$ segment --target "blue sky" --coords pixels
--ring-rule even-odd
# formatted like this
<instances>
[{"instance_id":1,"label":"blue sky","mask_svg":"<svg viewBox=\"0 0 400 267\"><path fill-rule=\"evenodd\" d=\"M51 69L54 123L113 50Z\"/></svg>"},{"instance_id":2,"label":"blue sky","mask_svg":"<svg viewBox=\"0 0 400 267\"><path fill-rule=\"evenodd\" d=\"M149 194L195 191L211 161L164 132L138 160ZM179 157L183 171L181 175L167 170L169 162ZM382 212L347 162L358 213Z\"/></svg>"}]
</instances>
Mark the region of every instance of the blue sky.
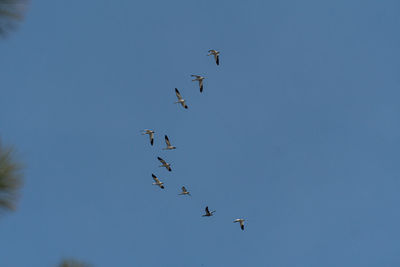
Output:
<instances>
[{"instance_id":1,"label":"blue sky","mask_svg":"<svg viewBox=\"0 0 400 267\"><path fill-rule=\"evenodd\" d=\"M400 143L399 102L400 22L398 1L277 1L135 1L121 0L117 3L104 0L75 2L42 0L32 2L25 21L10 37L0 42L0 71L2 80L0 104L0 136L5 143L16 145L19 157L26 164L25 183L17 212L0 219L0 264L7 267L54 266L64 257L76 257L100 267L113 266L272 266L276 267L385 266L400 266L399 160ZM190 74L202 74L207 77L202 95L191 79ZM157 131L154 148L139 132L147 127ZM175 104L174 87L179 89L189 105L188 111ZM157 155L173 163L172 173L158 167ZM174 151L162 151L164 133L178 148ZM220 67L206 54L209 49L221 50ZM152 185L151 172L165 181L165 191ZM247 218L247 228L243 232L232 221L238 217ZM193 193L191 198L176 196L183 184ZM206 205L218 212L211 218L200 217Z\"/></svg>"}]
</instances>

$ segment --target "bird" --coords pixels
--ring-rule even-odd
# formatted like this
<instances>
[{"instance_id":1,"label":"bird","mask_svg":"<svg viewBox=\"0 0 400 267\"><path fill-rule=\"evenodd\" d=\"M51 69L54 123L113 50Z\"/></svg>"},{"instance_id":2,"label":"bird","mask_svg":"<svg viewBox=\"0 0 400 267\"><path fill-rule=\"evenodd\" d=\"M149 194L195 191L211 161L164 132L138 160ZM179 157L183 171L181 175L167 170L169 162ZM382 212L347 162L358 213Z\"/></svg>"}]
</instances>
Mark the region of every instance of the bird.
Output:
<instances>
[{"instance_id":1,"label":"bird","mask_svg":"<svg viewBox=\"0 0 400 267\"><path fill-rule=\"evenodd\" d=\"M244 230L244 223L245 219L238 218L240 219L236 219L233 221L234 223L239 222L240 224L241 229Z\"/></svg>"},{"instance_id":2,"label":"bird","mask_svg":"<svg viewBox=\"0 0 400 267\"><path fill-rule=\"evenodd\" d=\"M185 186L182 186L181 190L182 188L182 192L178 195L187 195L191 196L190 192L186 190L188 189L185 188Z\"/></svg>"},{"instance_id":3,"label":"bird","mask_svg":"<svg viewBox=\"0 0 400 267\"><path fill-rule=\"evenodd\" d=\"M169 171L171 171L171 164L168 164L166 161L159 157L156 158L163 164L158 167L164 167Z\"/></svg>"},{"instance_id":4,"label":"bird","mask_svg":"<svg viewBox=\"0 0 400 267\"><path fill-rule=\"evenodd\" d=\"M213 55L215 59L217 65L219 65L219 56L220 52L212 49L207 52L209 52L208 56Z\"/></svg>"},{"instance_id":5,"label":"bird","mask_svg":"<svg viewBox=\"0 0 400 267\"><path fill-rule=\"evenodd\" d=\"M185 102L185 101L181 95L177 88L175 88L175 92L178 99L178 101L174 103L179 103L186 109L188 109L188 107Z\"/></svg>"},{"instance_id":6,"label":"bird","mask_svg":"<svg viewBox=\"0 0 400 267\"><path fill-rule=\"evenodd\" d=\"M190 75L193 77L197 77L191 81L199 81L200 92L204 91L203 90L203 80L206 78L199 75Z\"/></svg>"},{"instance_id":7,"label":"bird","mask_svg":"<svg viewBox=\"0 0 400 267\"><path fill-rule=\"evenodd\" d=\"M165 135L165 140L167 147L162 149L165 150L169 150L176 149L176 147L171 145L170 141L169 140L167 135Z\"/></svg>"},{"instance_id":8,"label":"bird","mask_svg":"<svg viewBox=\"0 0 400 267\"><path fill-rule=\"evenodd\" d=\"M153 185L157 185L158 186L162 189L164 189L164 185L163 185L164 183L159 180L154 174L152 174L153 180L154 178L155 183L153 183Z\"/></svg>"},{"instance_id":9,"label":"bird","mask_svg":"<svg viewBox=\"0 0 400 267\"><path fill-rule=\"evenodd\" d=\"M149 134L150 139L150 143L153 147L154 139L154 133L156 133L152 130L145 129L144 131L143 129L142 135Z\"/></svg>"},{"instance_id":10,"label":"bird","mask_svg":"<svg viewBox=\"0 0 400 267\"><path fill-rule=\"evenodd\" d=\"M208 217L213 216L213 213L217 212L215 210L210 212L208 208L208 206L206 206L205 210L206 214L202 215L202 217Z\"/></svg>"}]
</instances>

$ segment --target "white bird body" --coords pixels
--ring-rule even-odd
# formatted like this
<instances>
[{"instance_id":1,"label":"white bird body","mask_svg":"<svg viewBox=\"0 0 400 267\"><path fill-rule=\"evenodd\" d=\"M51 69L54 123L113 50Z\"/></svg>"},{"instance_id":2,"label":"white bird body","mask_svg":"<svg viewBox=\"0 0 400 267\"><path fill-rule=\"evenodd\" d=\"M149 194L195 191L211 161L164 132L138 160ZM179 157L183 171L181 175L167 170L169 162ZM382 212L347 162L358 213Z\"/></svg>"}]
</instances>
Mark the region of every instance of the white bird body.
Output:
<instances>
[{"instance_id":1,"label":"white bird body","mask_svg":"<svg viewBox=\"0 0 400 267\"><path fill-rule=\"evenodd\" d=\"M244 230L244 223L245 219L239 218L240 219L236 219L233 221L234 223L239 222L240 224L241 229Z\"/></svg>"},{"instance_id":2,"label":"white bird body","mask_svg":"<svg viewBox=\"0 0 400 267\"><path fill-rule=\"evenodd\" d=\"M156 133L152 130L146 129L144 131L143 129L142 135L148 134L149 136L151 145L153 145L154 141L154 133Z\"/></svg>"},{"instance_id":3,"label":"white bird body","mask_svg":"<svg viewBox=\"0 0 400 267\"><path fill-rule=\"evenodd\" d=\"M184 187L186 186L182 186L181 190L182 188L182 192L178 195L187 195L191 196L189 191L186 191L188 190Z\"/></svg>"},{"instance_id":4,"label":"white bird body","mask_svg":"<svg viewBox=\"0 0 400 267\"><path fill-rule=\"evenodd\" d=\"M164 189L164 185L163 185L164 183L159 180L154 174L152 174L153 180L154 178L155 183L153 183L153 185L157 185L158 186L162 189Z\"/></svg>"},{"instance_id":5,"label":"white bird body","mask_svg":"<svg viewBox=\"0 0 400 267\"><path fill-rule=\"evenodd\" d=\"M178 101L174 103L179 103L186 109L188 109L188 107L180 93L177 88L175 88L175 92L178 99Z\"/></svg>"},{"instance_id":6,"label":"white bird body","mask_svg":"<svg viewBox=\"0 0 400 267\"><path fill-rule=\"evenodd\" d=\"M213 213L217 212L215 210L210 212L208 206L206 206L205 211L206 212L203 216L202 214L202 217L208 217L213 216Z\"/></svg>"},{"instance_id":7,"label":"white bird body","mask_svg":"<svg viewBox=\"0 0 400 267\"><path fill-rule=\"evenodd\" d=\"M165 135L165 141L167 146L165 146L167 147L162 149L165 150L171 150L176 149L176 147L171 145L170 141L169 140L167 135Z\"/></svg>"},{"instance_id":8,"label":"white bird body","mask_svg":"<svg viewBox=\"0 0 400 267\"><path fill-rule=\"evenodd\" d=\"M213 55L217 65L219 65L219 56L220 52L212 49L207 52L209 52L208 56Z\"/></svg>"},{"instance_id":9,"label":"white bird body","mask_svg":"<svg viewBox=\"0 0 400 267\"><path fill-rule=\"evenodd\" d=\"M156 158L163 164L158 167L165 167L168 171L172 171L171 166L170 168L171 164L168 164L166 161L159 157Z\"/></svg>"},{"instance_id":10,"label":"white bird body","mask_svg":"<svg viewBox=\"0 0 400 267\"><path fill-rule=\"evenodd\" d=\"M205 78L205 77L198 75L190 75L193 77L197 77L191 81L197 81L199 82L200 92L204 91L203 90L203 81Z\"/></svg>"}]
</instances>

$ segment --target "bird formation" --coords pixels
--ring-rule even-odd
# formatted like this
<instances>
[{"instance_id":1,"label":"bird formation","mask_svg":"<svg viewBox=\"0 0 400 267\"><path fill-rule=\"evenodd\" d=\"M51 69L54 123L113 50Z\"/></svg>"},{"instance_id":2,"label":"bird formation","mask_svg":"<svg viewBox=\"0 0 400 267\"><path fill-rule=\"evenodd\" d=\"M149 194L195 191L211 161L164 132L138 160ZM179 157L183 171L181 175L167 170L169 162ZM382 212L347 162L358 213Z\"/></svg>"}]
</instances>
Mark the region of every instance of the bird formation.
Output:
<instances>
[{"instance_id":1,"label":"bird formation","mask_svg":"<svg viewBox=\"0 0 400 267\"><path fill-rule=\"evenodd\" d=\"M177 88L175 88L175 93L178 100L174 104L180 104L183 108L188 109L188 105L187 105L185 100ZM198 75L190 75L195 78L191 81L198 81L200 92L201 94L203 91L203 81L205 77ZM153 130L146 129L142 131L142 135L148 134L150 139L150 143L153 147L154 141L154 137L155 131ZM159 167L164 167L170 172L172 171L171 164L166 161L160 157L157 157L161 164ZM208 56L213 55L217 66L219 66L219 58L220 52L216 50L209 50ZM156 175L152 173L152 177L154 181L153 185L155 185L163 189L165 188L164 183L160 181L160 180ZM164 136L166 147L162 150L173 150L177 148L172 145L167 135ZM213 216L216 211L210 211L208 205L205 208L205 214L202 215L202 217L209 217ZM181 186L181 192L177 195L184 195L191 196L190 192L186 188L185 186ZM239 222L241 229L244 230L244 223L245 219L239 218L233 221L234 223Z\"/></svg>"}]
</instances>

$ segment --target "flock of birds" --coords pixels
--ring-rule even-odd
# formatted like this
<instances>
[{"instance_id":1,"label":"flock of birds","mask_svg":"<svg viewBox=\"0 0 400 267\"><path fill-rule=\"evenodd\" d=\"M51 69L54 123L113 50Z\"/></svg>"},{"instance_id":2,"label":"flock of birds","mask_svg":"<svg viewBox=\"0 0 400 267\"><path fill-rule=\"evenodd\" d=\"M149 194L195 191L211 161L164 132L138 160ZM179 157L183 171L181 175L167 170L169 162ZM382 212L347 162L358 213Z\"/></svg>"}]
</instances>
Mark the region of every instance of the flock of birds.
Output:
<instances>
[{"instance_id":1,"label":"flock of birds","mask_svg":"<svg viewBox=\"0 0 400 267\"><path fill-rule=\"evenodd\" d=\"M178 101L174 102L177 104L181 104L183 108L188 109L188 107L184 99L181 94L177 88L175 88L175 93L177 97ZM153 147L154 142L154 138L155 130L145 129L142 133L142 135L149 135L150 143ZM205 77L198 75L190 75L195 78L191 81L198 81L201 94L203 91L203 81ZM171 164L166 162L165 160L160 157L157 157L161 164L163 164L158 167L165 167L168 171L172 172ZM219 56L220 52L215 50L209 50L208 56L213 55L217 66L219 64ZM155 185L163 189L165 188L164 185L157 176L152 173L152 177L154 181L153 185ZM162 150L172 150L177 148L172 145L167 135L164 136L166 147ZM207 205L205 208L205 214L202 215L202 217L211 217L217 211L210 211ZM181 186L181 192L177 195L186 195L191 196L190 192L186 188L185 186ZM232 221L235 223L239 223L242 230L244 230L244 223L245 219L239 218Z\"/></svg>"}]
</instances>

